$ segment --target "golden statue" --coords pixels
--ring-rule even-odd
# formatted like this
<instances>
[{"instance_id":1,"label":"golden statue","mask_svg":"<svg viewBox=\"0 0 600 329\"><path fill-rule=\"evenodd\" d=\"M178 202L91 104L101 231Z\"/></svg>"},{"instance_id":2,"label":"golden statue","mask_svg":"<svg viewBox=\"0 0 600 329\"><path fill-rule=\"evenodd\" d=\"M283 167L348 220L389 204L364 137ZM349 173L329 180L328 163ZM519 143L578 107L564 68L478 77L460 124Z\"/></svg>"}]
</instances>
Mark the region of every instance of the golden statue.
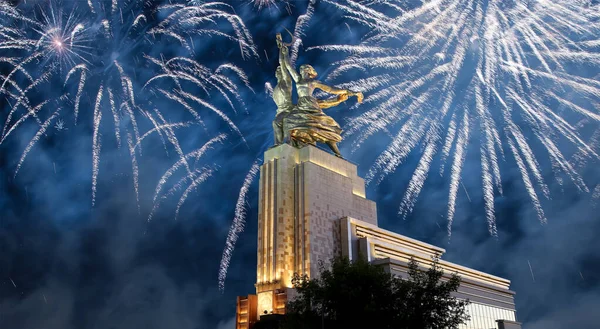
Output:
<instances>
[{"instance_id":1,"label":"golden statue","mask_svg":"<svg viewBox=\"0 0 600 329\"><path fill-rule=\"evenodd\" d=\"M276 38L279 49L280 66L276 75L281 75L282 78L278 77L278 87L283 79L283 71L287 71L295 82L298 96L298 103L290 109L286 107L285 114L280 116L279 104L275 97L275 88L272 96L278 106L278 114L275 121L282 119L284 136L295 146L300 146L308 144L314 145L318 142L327 144L337 157L342 157L336 144L342 140L341 134L342 130L340 126L335 120L324 113L321 109L335 106L347 100L349 96L356 96L361 103L363 99L363 93L328 86L316 80L317 74L313 67L307 64L300 66L300 73L296 72L289 60L288 48L289 44L284 44L279 33ZM335 98L320 101L312 95L316 88L338 96ZM280 124L273 123L274 128ZM290 90L290 101L291 99L291 88Z\"/></svg>"},{"instance_id":2,"label":"golden statue","mask_svg":"<svg viewBox=\"0 0 600 329\"><path fill-rule=\"evenodd\" d=\"M282 144L284 140L284 133L283 120L289 113L293 107L292 98L292 79L288 72L284 66L284 57L280 49L279 59L279 65L276 70L277 85L273 89L272 97L277 106L276 116L272 124L274 131L275 146ZM277 44L279 48L286 47L287 49L287 45L283 44L280 33L277 36Z\"/></svg>"}]
</instances>

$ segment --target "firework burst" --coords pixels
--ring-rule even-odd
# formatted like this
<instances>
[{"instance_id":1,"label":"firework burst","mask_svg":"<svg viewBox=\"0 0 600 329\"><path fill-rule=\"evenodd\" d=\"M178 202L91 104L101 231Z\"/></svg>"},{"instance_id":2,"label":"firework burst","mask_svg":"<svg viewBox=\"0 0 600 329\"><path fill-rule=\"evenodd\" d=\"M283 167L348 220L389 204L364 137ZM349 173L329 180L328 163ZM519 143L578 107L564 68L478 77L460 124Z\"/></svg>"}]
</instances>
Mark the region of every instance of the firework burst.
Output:
<instances>
[{"instance_id":1,"label":"firework burst","mask_svg":"<svg viewBox=\"0 0 600 329\"><path fill-rule=\"evenodd\" d=\"M95 200L103 136L100 131L105 125L112 126L117 146L127 145L130 152L136 195L138 191L137 157L141 155L142 130L156 131L165 145L170 144L181 158L186 159L175 133L175 129L190 125L186 122L173 123L166 120L170 117L153 104L159 101L172 102L191 115L196 122L203 125L202 112L207 111L215 113L230 126L231 130L243 138L242 134L225 111L206 99L216 94L225 99L233 110L242 103L238 89L240 84L248 86L248 79L241 69L229 62L213 68L193 60L199 41L215 36L235 41L243 58L258 57L249 33L241 20L229 5L218 2L158 4L140 0L90 0L86 3L51 1L31 6L13 7L4 2L0 3L0 47L8 56L0 58L0 64L4 65L0 79L0 94L5 95L11 108L2 127L1 143L26 122L33 120L40 126L39 131L25 151L19 165L50 124L47 118L55 119L55 112L47 108L48 99L56 100L63 109L62 116L69 109L75 125L84 116L92 126L92 205ZM62 87L41 88L45 84L49 84L62 80ZM84 108L94 109L89 113L81 113ZM61 117L60 126L64 128L65 123Z\"/></svg>"},{"instance_id":2,"label":"firework burst","mask_svg":"<svg viewBox=\"0 0 600 329\"><path fill-rule=\"evenodd\" d=\"M597 159L598 155L580 135L576 122L583 120L596 126L600 117L597 109L600 93L598 49L600 32L598 6L589 1L548 1L446 0L424 1L411 6L404 1L353 1L337 2L325 0L331 5L342 11L347 18L371 29L358 45L335 45L316 47L326 51L341 51L350 54L336 64L330 79L339 79L349 72L358 70L369 75L343 87L362 91L369 96L365 101L366 109L362 114L350 120L347 131L357 149L376 133L386 133L392 140L382 151L366 176L368 181L378 183L395 170L411 155L417 154L420 158L400 205L399 214L405 216L411 212L435 161L440 163L438 174L449 176L447 215L447 229L450 236L467 153L476 152L480 157L483 198L489 233L495 236L497 232L494 203L495 196L502 194L501 162L513 158L540 222L547 222L540 199L550 197L549 188L539 165L549 162L556 180L561 185L566 178L582 192L589 192L588 188L560 146L566 144L576 147L579 160Z\"/></svg>"}]
</instances>

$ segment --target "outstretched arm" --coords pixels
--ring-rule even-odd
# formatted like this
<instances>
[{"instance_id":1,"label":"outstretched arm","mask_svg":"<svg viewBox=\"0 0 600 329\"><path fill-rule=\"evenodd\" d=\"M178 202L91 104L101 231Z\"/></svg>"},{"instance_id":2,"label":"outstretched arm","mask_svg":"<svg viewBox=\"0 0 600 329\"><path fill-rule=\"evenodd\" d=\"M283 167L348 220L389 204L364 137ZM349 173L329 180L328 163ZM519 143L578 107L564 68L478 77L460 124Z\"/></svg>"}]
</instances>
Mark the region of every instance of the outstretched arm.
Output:
<instances>
[{"instance_id":1,"label":"outstretched arm","mask_svg":"<svg viewBox=\"0 0 600 329\"><path fill-rule=\"evenodd\" d=\"M336 106L345 101L348 99L348 94L341 94L337 96L337 97L324 100L318 100L317 102L320 108L324 109Z\"/></svg>"},{"instance_id":2,"label":"outstretched arm","mask_svg":"<svg viewBox=\"0 0 600 329\"><path fill-rule=\"evenodd\" d=\"M296 83L300 80L300 75L295 70L290 62L287 46L284 46L280 48L280 55L283 55L283 61L282 65L289 73Z\"/></svg>"},{"instance_id":3,"label":"outstretched arm","mask_svg":"<svg viewBox=\"0 0 600 329\"><path fill-rule=\"evenodd\" d=\"M348 94L350 92L347 90L341 89L323 84L321 82L315 81L314 80L313 85L316 88L318 88L328 93L338 95L344 94Z\"/></svg>"},{"instance_id":4,"label":"outstretched arm","mask_svg":"<svg viewBox=\"0 0 600 329\"><path fill-rule=\"evenodd\" d=\"M363 101L363 96L362 92L355 92L330 86L323 84L317 81L316 80L313 84L315 88L318 88L322 90L331 94L333 94L340 95L345 94L349 96L357 96L359 104Z\"/></svg>"}]
</instances>

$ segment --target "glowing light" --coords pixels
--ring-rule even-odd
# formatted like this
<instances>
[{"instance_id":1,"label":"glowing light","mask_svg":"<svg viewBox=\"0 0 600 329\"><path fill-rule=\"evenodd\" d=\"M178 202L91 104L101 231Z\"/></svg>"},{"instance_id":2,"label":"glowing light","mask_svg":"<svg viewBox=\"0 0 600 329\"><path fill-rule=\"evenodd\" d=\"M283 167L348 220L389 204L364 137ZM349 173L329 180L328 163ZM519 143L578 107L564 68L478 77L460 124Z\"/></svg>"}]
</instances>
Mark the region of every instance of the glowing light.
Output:
<instances>
[{"instance_id":1,"label":"glowing light","mask_svg":"<svg viewBox=\"0 0 600 329\"><path fill-rule=\"evenodd\" d=\"M54 40L54 44L57 48L61 49L63 46L63 42L61 40L57 39Z\"/></svg>"}]
</instances>

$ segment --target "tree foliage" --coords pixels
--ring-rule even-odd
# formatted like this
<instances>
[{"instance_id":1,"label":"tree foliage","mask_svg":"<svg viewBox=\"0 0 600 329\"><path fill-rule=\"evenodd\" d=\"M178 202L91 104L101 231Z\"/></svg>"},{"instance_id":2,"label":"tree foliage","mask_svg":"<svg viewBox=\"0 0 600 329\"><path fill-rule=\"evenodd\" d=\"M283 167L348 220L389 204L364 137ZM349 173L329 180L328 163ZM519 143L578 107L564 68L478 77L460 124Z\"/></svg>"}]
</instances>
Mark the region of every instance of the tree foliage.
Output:
<instances>
[{"instance_id":1,"label":"tree foliage","mask_svg":"<svg viewBox=\"0 0 600 329\"><path fill-rule=\"evenodd\" d=\"M470 302L453 297L451 293L457 291L461 280L455 273L449 278L443 278L443 272L438 265L438 260L434 259L431 267L425 270L421 269L414 259L409 262L407 278L401 278L387 273L380 267L361 260L351 262L346 258L334 258L329 267L320 266L320 277L311 279L305 276L294 275L293 283L298 295L287 304L287 315L283 327L287 329L321 328L334 329L448 329L455 328L469 319L465 308Z\"/></svg>"}]
</instances>

